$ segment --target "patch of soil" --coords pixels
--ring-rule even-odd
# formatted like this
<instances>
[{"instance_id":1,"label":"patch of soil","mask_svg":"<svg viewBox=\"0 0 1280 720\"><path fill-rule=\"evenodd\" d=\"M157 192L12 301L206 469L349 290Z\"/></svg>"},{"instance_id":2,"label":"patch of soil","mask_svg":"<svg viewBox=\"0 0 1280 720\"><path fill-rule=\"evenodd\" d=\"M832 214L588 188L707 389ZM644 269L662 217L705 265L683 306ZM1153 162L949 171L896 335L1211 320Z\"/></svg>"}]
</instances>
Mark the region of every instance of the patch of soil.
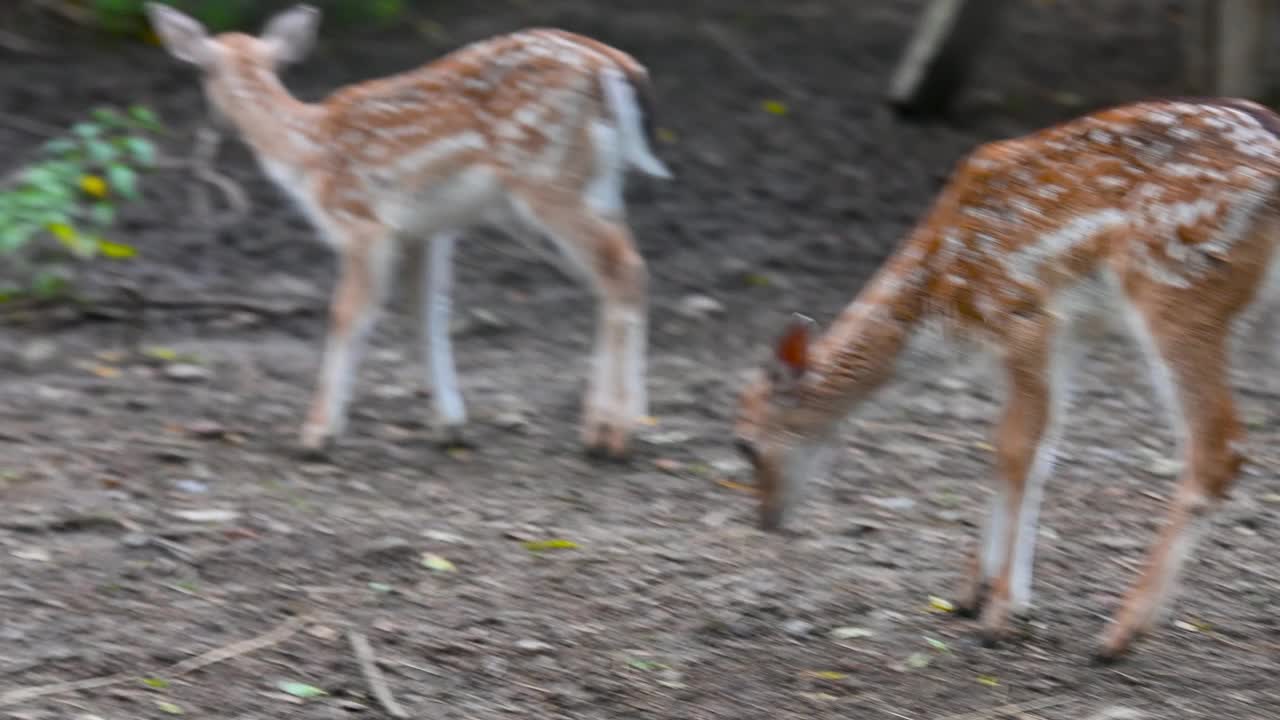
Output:
<instances>
[{"instance_id":1,"label":"patch of soil","mask_svg":"<svg viewBox=\"0 0 1280 720\"><path fill-rule=\"evenodd\" d=\"M143 258L94 270L88 290L104 294L125 283L159 299L222 297L297 308L288 314L149 310L146 321L4 326L0 381L0 691L124 672L138 679L3 706L6 718L164 717L176 708L193 717L381 717L345 634L352 627L368 635L394 696L415 717L932 718L1026 702L1024 718L1080 718L1120 705L1156 718L1275 716L1277 670L1277 422L1257 374L1241 377L1255 460L1194 561L1173 618L1118 667L1091 667L1088 653L1153 534L1171 484L1170 436L1128 344L1101 343L1083 375L1062 461L1046 495L1037 565L1037 610L1026 637L993 650L977 646L972 623L929 611L929 596L951 596L987 501L988 449L982 442L998 396L965 366L914 365L851 425L834 476L813 486L796 534L768 537L754 530L751 497L715 481L741 476L727 436L738 381L791 311L827 320L843 306L924 208L955 161L978 142L1029 130L1098 105L1178 91L1179 3L1129 0L1018 4L955 115L947 123L903 124L881 104L885 83L921 2L713 0L593 3L577 0L477 4L442 0L426 25L328 42L286 78L301 96L315 99L343 83L411 67L472 39L537 23L584 32L632 52L652 69L673 183L632 182L633 226L654 274L650 395L657 420L627 465L588 461L576 446L577 409L592 314L592 296L510 240L476 236L460 250L457 348L475 448L450 452L437 447L401 313L386 317L363 371L349 431L330 463L300 461L291 446L316 374L333 259L237 144L225 147L219 163L253 198L252 217L226 232L193 227L186 177L154 177L121 229ZM66 40L55 58L4 56L0 111L63 126L97 103L146 102L174 129L165 151L181 155L205 110L191 73L154 50ZM166 667L301 618L301 630L275 643L178 676ZM175 374L162 362L122 361L110 354L135 341L190 357L197 370ZM0 121L0 156L19 163L37 139ZM280 690L279 682L309 683L329 694L303 701ZM524 540L571 539L577 548L530 552ZM688 313L693 294L714 298L719 312ZM455 572L424 568L423 552L447 558ZM770 98L787 104L785 116L761 109Z\"/></svg>"}]
</instances>

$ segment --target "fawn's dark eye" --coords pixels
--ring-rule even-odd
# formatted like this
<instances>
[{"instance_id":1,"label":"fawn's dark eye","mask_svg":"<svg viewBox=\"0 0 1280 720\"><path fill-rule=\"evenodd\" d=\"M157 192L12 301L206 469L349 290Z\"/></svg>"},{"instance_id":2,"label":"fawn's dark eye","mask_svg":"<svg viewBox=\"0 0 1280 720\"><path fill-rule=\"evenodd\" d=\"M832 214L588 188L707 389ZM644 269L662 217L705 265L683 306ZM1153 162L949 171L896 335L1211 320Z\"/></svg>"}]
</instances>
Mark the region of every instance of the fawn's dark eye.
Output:
<instances>
[{"instance_id":1,"label":"fawn's dark eye","mask_svg":"<svg viewBox=\"0 0 1280 720\"><path fill-rule=\"evenodd\" d=\"M754 465L757 459L757 452L754 444L750 441L744 438L737 438L734 443L737 450L745 459Z\"/></svg>"}]
</instances>

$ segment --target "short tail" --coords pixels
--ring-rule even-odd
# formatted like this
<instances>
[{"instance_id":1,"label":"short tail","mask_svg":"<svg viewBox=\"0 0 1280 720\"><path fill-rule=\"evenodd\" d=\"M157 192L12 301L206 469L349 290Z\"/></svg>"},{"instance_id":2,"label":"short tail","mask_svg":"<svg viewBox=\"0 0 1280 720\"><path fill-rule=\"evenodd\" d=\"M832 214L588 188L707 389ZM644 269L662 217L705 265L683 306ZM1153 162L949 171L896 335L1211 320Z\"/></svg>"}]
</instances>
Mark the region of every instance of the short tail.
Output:
<instances>
[{"instance_id":1,"label":"short tail","mask_svg":"<svg viewBox=\"0 0 1280 720\"><path fill-rule=\"evenodd\" d=\"M624 67L606 67L601 74L601 84L606 101L619 127L626 159L631 166L651 176L667 179L672 178L672 173L653 152L656 136L653 108L653 93L648 78L640 69Z\"/></svg>"}]
</instances>

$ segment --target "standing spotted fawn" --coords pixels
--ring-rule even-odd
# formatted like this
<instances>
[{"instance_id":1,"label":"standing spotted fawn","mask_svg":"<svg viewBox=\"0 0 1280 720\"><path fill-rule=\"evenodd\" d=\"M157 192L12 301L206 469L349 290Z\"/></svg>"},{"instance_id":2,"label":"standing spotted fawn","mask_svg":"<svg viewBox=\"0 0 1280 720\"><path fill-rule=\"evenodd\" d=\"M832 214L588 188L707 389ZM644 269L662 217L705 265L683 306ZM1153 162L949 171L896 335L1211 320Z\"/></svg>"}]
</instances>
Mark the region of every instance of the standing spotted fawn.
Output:
<instances>
[{"instance_id":1,"label":"standing spotted fawn","mask_svg":"<svg viewBox=\"0 0 1280 720\"><path fill-rule=\"evenodd\" d=\"M995 436L998 487L958 608L970 615L982 611L983 636L990 643L1008 634L1009 616L1029 608L1038 509L1066 408L1073 363L1081 352L1083 319L1122 316L1148 362L1149 376L1171 418L1184 464L1177 492L1145 564L1102 638L1099 659L1117 659L1156 619L1177 574L1241 468L1243 434L1228 381L1233 330L1250 327L1245 312L1262 306L1280 279L1274 252L1280 232L1280 117L1257 104L1231 99L1145 102L1104 110L1023 137L986 144L960 162L928 213L822 337L811 342L809 320L797 319L780 338L772 361L743 389L735 425L736 444L751 462L761 498L760 523L765 530L780 529L808 476L819 470L841 420L895 374L895 363L909 342L931 325L995 350L1006 377L1007 396Z\"/></svg>"},{"instance_id":2,"label":"standing spotted fawn","mask_svg":"<svg viewBox=\"0 0 1280 720\"><path fill-rule=\"evenodd\" d=\"M550 238L591 286L599 300L592 368L585 398L582 438L587 447L624 455L636 421L646 415L647 273L625 221L623 182L630 167L659 178L670 174L653 153L648 72L629 55L594 40L562 31L540 28L497 37L465 47L414 71L343 88L316 105L294 99L276 76L278 67L301 60L313 43L320 12L302 4L273 17L259 38L233 32L210 37L198 22L171 8L151 2L146 11L170 54L201 69L205 93L216 115L237 129L268 175L295 200L340 258L340 277L333 298L320 378L300 439L305 449L322 450L341 434L360 355L387 294L397 256L416 264L418 346L439 421L454 433L466 420L448 335L452 253L459 234L480 226L494 227L518 238Z\"/></svg>"}]
</instances>

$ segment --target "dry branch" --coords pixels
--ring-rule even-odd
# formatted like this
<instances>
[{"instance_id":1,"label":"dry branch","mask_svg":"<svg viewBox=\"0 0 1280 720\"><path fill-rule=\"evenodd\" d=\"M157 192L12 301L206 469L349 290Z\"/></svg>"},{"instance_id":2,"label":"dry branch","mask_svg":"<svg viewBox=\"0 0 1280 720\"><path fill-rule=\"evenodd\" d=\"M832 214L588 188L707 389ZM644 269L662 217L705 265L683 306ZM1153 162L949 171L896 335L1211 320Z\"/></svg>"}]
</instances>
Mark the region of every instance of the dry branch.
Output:
<instances>
[{"instance_id":1,"label":"dry branch","mask_svg":"<svg viewBox=\"0 0 1280 720\"><path fill-rule=\"evenodd\" d=\"M352 629L347 634L366 682L383 709L391 716L398 719L407 718L407 714L394 698L378 665L371 646L367 638L362 634Z\"/></svg>"},{"instance_id":2,"label":"dry branch","mask_svg":"<svg viewBox=\"0 0 1280 720\"><path fill-rule=\"evenodd\" d=\"M155 675L159 676L178 677L202 668L278 644L298 631L306 621L306 616L295 616L268 633L207 652L203 654L175 664ZM7 707L40 697L108 686L138 679L141 674L129 672L76 681L56 683L13 690L0 695L0 707Z\"/></svg>"}]
</instances>

